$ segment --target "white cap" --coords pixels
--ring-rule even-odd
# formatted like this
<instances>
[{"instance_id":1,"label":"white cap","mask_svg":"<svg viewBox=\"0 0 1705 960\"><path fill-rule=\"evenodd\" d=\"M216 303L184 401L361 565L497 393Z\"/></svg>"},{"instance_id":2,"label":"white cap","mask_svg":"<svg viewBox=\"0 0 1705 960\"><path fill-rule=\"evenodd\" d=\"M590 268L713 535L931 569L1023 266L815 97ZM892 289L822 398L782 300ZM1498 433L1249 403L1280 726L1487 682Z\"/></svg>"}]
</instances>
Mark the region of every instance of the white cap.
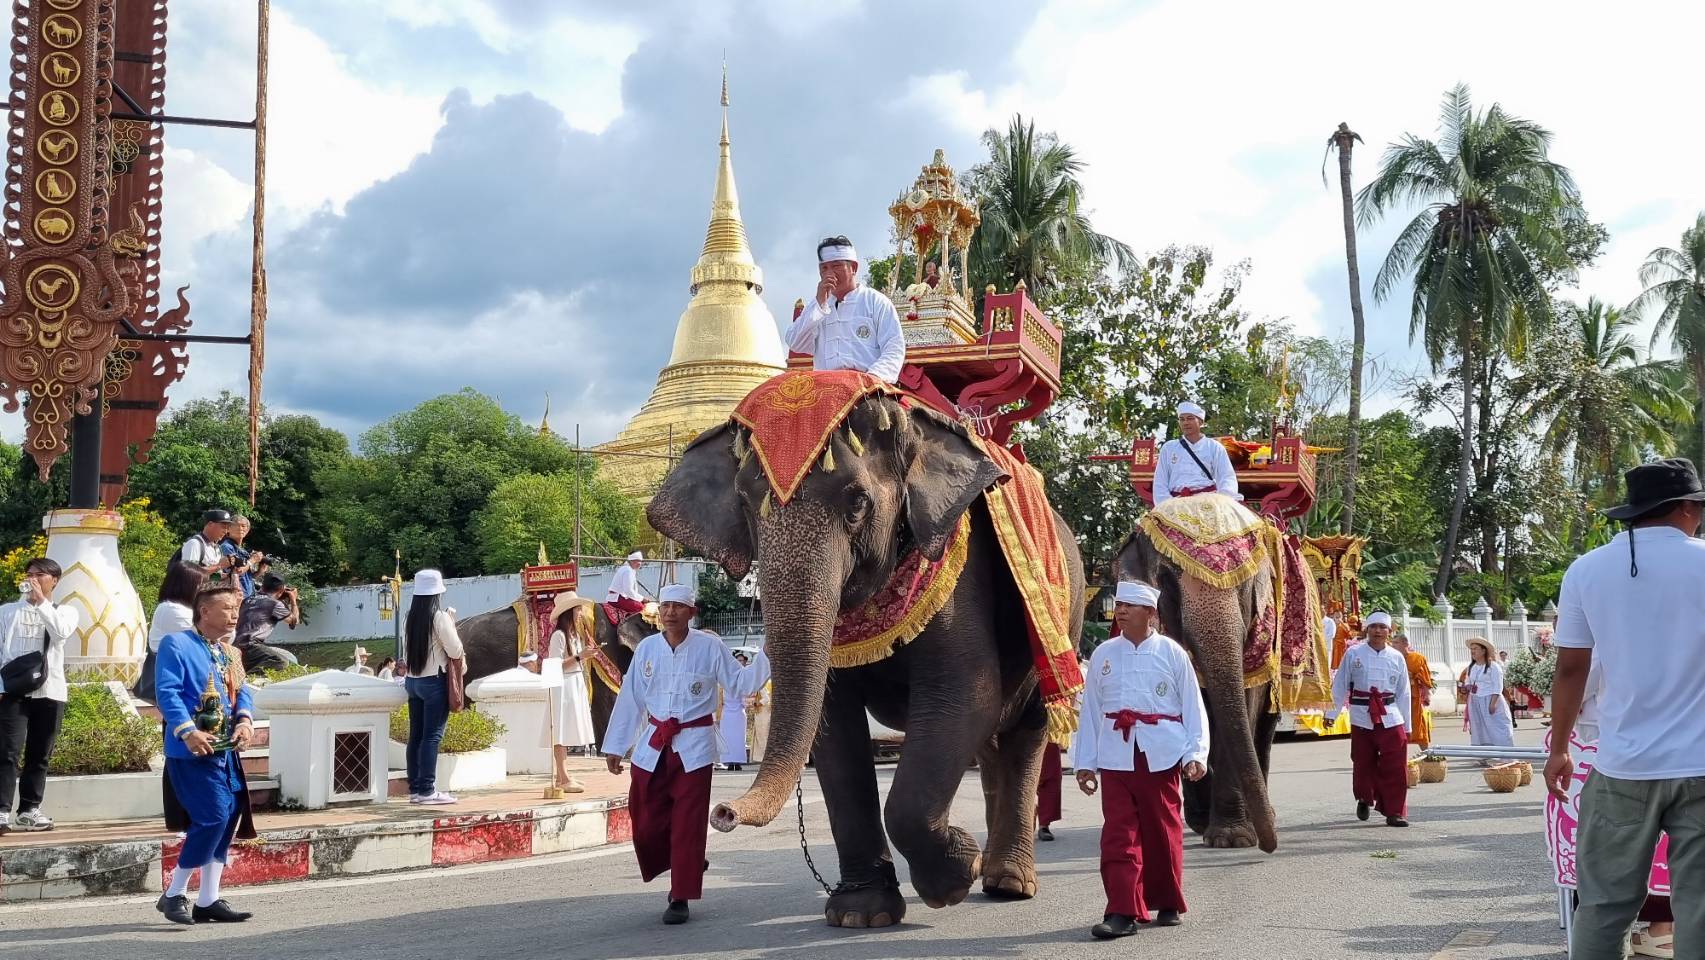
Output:
<instances>
[{"instance_id":1,"label":"white cap","mask_svg":"<svg viewBox=\"0 0 1705 960\"><path fill-rule=\"evenodd\" d=\"M1115 597L1116 602L1152 608L1156 608L1160 592L1153 587L1138 581L1121 581L1117 584Z\"/></svg>"},{"instance_id":2,"label":"white cap","mask_svg":"<svg viewBox=\"0 0 1705 960\"><path fill-rule=\"evenodd\" d=\"M826 246L819 250L819 262L824 263L836 261L849 261L858 262L859 258L854 247L850 244Z\"/></svg>"},{"instance_id":3,"label":"white cap","mask_svg":"<svg viewBox=\"0 0 1705 960\"><path fill-rule=\"evenodd\" d=\"M1382 625L1388 627L1392 627L1392 619L1388 612L1380 611L1376 611L1367 617L1364 624L1366 626Z\"/></svg>"},{"instance_id":4,"label":"white cap","mask_svg":"<svg viewBox=\"0 0 1705 960\"><path fill-rule=\"evenodd\" d=\"M628 561L643 561L644 557L642 551L638 551L636 550L628 555L626 559Z\"/></svg>"},{"instance_id":5,"label":"white cap","mask_svg":"<svg viewBox=\"0 0 1705 960\"><path fill-rule=\"evenodd\" d=\"M527 664L537 661L538 657L535 653L530 652L521 656L518 661L519 664Z\"/></svg>"},{"instance_id":6,"label":"white cap","mask_svg":"<svg viewBox=\"0 0 1705 960\"><path fill-rule=\"evenodd\" d=\"M1201 406L1194 402L1190 401L1184 401L1179 404L1176 409L1176 414L1181 415L1189 414L1205 421L1206 417L1205 411Z\"/></svg>"},{"instance_id":7,"label":"white cap","mask_svg":"<svg viewBox=\"0 0 1705 960\"><path fill-rule=\"evenodd\" d=\"M659 596L660 603L668 603L672 602L684 604L696 608L696 600L693 587L688 584L670 584L662 587Z\"/></svg>"},{"instance_id":8,"label":"white cap","mask_svg":"<svg viewBox=\"0 0 1705 960\"><path fill-rule=\"evenodd\" d=\"M413 590L414 596L432 596L444 594L446 589L442 573L435 569L424 569L417 572L414 578Z\"/></svg>"}]
</instances>

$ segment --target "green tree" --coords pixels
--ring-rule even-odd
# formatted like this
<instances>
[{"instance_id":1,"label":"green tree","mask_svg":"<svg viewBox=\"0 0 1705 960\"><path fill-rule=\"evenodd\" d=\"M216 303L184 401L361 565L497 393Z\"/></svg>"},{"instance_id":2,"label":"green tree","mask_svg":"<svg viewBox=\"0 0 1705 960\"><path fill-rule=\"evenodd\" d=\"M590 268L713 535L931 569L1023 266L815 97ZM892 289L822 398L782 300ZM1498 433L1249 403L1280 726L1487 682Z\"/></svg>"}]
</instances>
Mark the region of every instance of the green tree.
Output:
<instances>
[{"instance_id":1,"label":"green tree","mask_svg":"<svg viewBox=\"0 0 1705 960\"><path fill-rule=\"evenodd\" d=\"M1353 349L1349 374L1349 407L1347 421L1346 466L1340 532L1346 534L1352 531L1357 497L1363 369L1365 360L1365 319L1362 302L1351 184L1351 159L1354 145L1363 139L1345 124L1341 122L1327 142L1327 152L1337 149L1349 295L1353 325Z\"/></svg>"},{"instance_id":2,"label":"green tree","mask_svg":"<svg viewBox=\"0 0 1705 960\"><path fill-rule=\"evenodd\" d=\"M1475 416L1483 397L1476 391L1482 365L1498 350L1520 353L1525 346L1528 321L1549 317L1548 272L1565 272L1570 261L1563 225L1586 218L1569 170L1549 160L1550 133L1536 124L1511 115L1498 105L1476 114L1466 85L1458 85L1446 95L1437 143L1410 134L1387 150L1378 176L1358 197L1360 225L1368 227L1389 213L1418 204L1426 205L1399 233L1373 284L1376 300L1385 300L1406 280L1411 280L1411 338L1419 337L1435 370L1444 368L1447 356L1455 356L1462 387L1457 485L1434 586L1442 594L1451 579L1473 465Z\"/></svg>"},{"instance_id":3,"label":"green tree","mask_svg":"<svg viewBox=\"0 0 1705 960\"><path fill-rule=\"evenodd\" d=\"M1692 375L1697 413L1694 418L1700 441L1700 455L1705 457L1705 213L1701 213L1693 226L1683 232L1679 248L1659 247L1650 252L1640 271L1640 281L1645 288L1629 309L1634 313L1655 313L1652 341L1654 345L1667 333L1674 349L1680 354Z\"/></svg>"},{"instance_id":4,"label":"green tree","mask_svg":"<svg viewBox=\"0 0 1705 960\"><path fill-rule=\"evenodd\" d=\"M1006 132L991 129L982 136L990 159L971 168L965 176L965 188L978 202L982 220L969 248L971 290L978 291L991 283L1006 291L1022 280L1041 303L1060 285L1074 276L1092 275L1106 265L1125 270L1136 264L1129 246L1095 231L1089 220L1078 176L1084 165L1073 149L1052 133L1037 133L1033 122L1015 114Z\"/></svg>"},{"instance_id":5,"label":"green tree","mask_svg":"<svg viewBox=\"0 0 1705 960\"><path fill-rule=\"evenodd\" d=\"M535 562L541 541L552 557L567 558L574 547L576 476L571 472L547 474L525 473L504 479L494 489L485 505L476 514L472 528L485 572L513 571ZM594 474L581 477L580 504L583 547L614 555L614 545L632 543L641 528L638 504Z\"/></svg>"},{"instance_id":6,"label":"green tree","mask_svg":"<svg viewBox=\"0 0 1705 960\"><path fill-rule=\"evenodd\" d=\"M145 497L124 502L118 509L126 524L119 543L120 561L140 599L146 616L151 616L158 601L158 591L163 581L169 561L183 541L159 513L155 512Z\"/></svg>"}]
</instances>

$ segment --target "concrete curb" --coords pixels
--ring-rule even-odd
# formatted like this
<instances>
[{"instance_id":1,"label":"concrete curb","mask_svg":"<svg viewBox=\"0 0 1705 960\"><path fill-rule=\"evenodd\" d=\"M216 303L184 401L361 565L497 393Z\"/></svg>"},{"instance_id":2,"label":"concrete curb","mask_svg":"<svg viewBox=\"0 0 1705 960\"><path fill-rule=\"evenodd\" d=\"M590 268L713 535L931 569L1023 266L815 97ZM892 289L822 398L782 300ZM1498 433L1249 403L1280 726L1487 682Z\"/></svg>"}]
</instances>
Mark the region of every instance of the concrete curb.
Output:
<instances>
[{"instance_id":1,"label":"concrete curb","mask_svg":"<svg viewBox=\"0 0 1705 960\"><path fill-rule=\"evenodd\" d=\"M522 858L631 841L632 829L625 797L535 807L517 811L264 831L257 840L235 845L222 882L227 887L369 874ZM0 899L6 902L159 892L175 865L181 841L176 838L0 849Z\"/></svg>"}]
</instances>

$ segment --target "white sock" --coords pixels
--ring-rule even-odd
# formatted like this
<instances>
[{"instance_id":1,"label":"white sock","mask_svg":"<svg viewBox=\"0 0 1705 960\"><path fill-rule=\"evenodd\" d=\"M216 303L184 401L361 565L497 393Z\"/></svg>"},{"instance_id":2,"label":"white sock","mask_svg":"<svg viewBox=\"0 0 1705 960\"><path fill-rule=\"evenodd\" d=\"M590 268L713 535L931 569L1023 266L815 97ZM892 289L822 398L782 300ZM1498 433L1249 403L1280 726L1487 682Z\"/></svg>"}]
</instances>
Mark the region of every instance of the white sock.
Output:
<instances>
[{"instance_id":1,"label":"white sock","mask_svg":"<svg viewBox=\"0 0 1705 960\"><path fill-rule=\"evenodd\" d=\"M201 880L197 905L205 908L211 906L220 896L220 884L225 864L216 859L211 861L201 869Z\"/></svg>"},{"instance_id":2,"label":"white sock","mask_svg":"<svg viewBox=\"0 0 1705 960\"><path fill-rule=\"evenodd\" d=\"M176 897L185 895L190 880L194 872L194 868L187 868L180 865L174 868L165 896Z\"/></svg>"}]
</instances>

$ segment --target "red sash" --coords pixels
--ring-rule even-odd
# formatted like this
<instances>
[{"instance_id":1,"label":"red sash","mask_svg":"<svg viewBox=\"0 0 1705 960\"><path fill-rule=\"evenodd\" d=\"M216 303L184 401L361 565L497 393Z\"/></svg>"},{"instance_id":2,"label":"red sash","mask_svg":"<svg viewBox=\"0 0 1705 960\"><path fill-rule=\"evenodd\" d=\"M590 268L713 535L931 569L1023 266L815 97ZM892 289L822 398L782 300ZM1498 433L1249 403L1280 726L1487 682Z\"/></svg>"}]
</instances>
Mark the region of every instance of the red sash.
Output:
<instances>
[{"instance_id":1,"label":"red sash","mask_svg":"<svg viewBox=\"0 0 1705 960\"><path fill-rule=\"evenodd\" d=\"M1352 689L1350 700L1352 705L1359 705L1363 704L1367 706L1372 727L1377 730L1384 728L1384 718L1386 707L1394 701L1394 695L1382 693L1376 686L1365 691ZM1375 709L1376 703L1378 707L1377 713Z\"/></svg>"},{"instance_id":2,"label":"red sash","mask_svg":"<svg viewBox=\"0 0 1705 960\"><path fill-rule=\"evenodd\" d=\"M1187 487L1178 490L1171 491L1173 497L1187 497L1201 494L1217 492L1217 485L1211 485Z\"/></svg>"},{"instance_id":3,"label":"red sash","mask_svg":"<svg viewBox=\"0 0 1705 960\"><path fill-rule=\"evenodd\" d=\"M1148 725L1156 725L1163 720L1169 720L1182 723L1181 715L1171 715L1141 712L1127 709L1123 709L1115 713L1106 713L1106 718L1114 720L1114 730L1121 733L1125 742L1129 742L1131 732L1136 723L1140 722Z\"/></svg>"},{"instance_id":4,"label":"red sash","mask_svg":"<svg viewBox=\"0 0 1705 960\"><path fill-rule=\"evenodd\" d=\"M651 716L648 721L655 727L649 742L654 749L661 750L670 745L676 734L685 729L708 727L712 725L714 721L712 714L705 714L693 720L683 721L674 718L660 719Z\"/></svg>"}]
</instances>

